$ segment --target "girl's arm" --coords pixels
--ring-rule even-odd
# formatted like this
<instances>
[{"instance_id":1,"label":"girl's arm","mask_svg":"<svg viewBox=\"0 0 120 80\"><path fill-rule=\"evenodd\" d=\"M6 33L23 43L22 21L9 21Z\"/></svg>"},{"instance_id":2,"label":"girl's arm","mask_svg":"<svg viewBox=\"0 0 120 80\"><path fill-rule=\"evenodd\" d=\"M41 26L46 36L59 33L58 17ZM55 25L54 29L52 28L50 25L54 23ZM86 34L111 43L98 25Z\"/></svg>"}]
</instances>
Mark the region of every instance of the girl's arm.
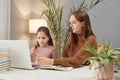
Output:
<instances>
[{"instance_id":1,"label":"girl's arm","mask_svg":"<svg viewBox=\"0 0 120 80\"><path fill-rule=\"evenodd\" d=\"M54 47L52 53L52 59L56 59L57 57L57 51Z\"/></svg>"},{"instance_id":2,"label":"girl's arm","mask_svg":"<svg viewBox=\"0 0 120 80\"><path fill-rule=\"evenodd\" d=\"M34 62L36 61L36 55L35 48L34 47L30 49L31 61Z\"/></svg>"}]
</instances>

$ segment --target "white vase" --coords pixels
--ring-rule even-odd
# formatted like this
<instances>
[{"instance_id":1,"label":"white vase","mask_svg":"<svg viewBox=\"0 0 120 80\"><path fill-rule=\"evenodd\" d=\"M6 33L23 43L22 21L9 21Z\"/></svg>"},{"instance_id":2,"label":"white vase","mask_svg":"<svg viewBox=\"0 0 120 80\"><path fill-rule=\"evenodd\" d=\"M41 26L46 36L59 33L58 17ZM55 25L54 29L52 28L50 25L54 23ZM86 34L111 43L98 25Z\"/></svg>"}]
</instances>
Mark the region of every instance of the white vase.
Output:
<instances>
[{"instance_id":1,"label":"white vase","mask_svg":"<svg viewBox=\"0 0 120 80\"><path fill-rule=\"evenodd\" d=\"M110 62L108 65L108 67L103 67L99 68L101 64L100 62L96 62L92 67L93 75L93 80L115 80L114 77L114 62Z\"/></svg>"}]
</instances>

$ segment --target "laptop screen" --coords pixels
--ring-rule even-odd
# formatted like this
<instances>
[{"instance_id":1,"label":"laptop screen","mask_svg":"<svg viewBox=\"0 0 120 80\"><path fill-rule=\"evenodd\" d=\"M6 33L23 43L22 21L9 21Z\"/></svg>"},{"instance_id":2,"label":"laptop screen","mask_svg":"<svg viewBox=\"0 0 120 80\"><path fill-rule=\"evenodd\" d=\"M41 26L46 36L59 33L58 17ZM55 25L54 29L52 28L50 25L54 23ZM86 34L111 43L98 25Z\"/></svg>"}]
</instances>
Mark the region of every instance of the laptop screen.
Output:
<instances>
[{"instance_id":1,"label":"laptop screen","mask_svg":"<svg viewBox=\"0 0 120 80\"><path fill-rule=\"evenodd\" d=\"M32 67L30 53L28 42L27 40L0 40L0 48L10 48L10 57L12 64L11 62L11 67L20 68L28 69L32 69Z\"/></svg>"}]
</instances>

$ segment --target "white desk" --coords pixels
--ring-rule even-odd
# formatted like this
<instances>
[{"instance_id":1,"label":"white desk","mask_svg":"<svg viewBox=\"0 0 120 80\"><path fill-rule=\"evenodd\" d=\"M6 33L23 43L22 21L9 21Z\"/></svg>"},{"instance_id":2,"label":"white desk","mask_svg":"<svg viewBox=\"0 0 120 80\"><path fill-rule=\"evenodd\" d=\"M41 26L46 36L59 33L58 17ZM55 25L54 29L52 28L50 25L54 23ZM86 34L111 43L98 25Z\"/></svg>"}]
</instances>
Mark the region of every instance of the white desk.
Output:
<instances>
[{"instance_id":1,"label":"white desk","mask_svg":"<svg viewBox=\"0 0 120 80\"><path fill-rule=\"evenodd\" d=\"M0 80L92 80L92 74L91 70L89 70L88 66L84 66L84 67L73 69L73 70L68 72L62 71L48 70L40 70L42 69L36 70L28 70L14 69L15 70L0 73ZM119 76L120 75L120 71L119 73L115 73L115 76ZM120 80L120 79L116 79L119 80Z\"/></svg>"}]
</instances>

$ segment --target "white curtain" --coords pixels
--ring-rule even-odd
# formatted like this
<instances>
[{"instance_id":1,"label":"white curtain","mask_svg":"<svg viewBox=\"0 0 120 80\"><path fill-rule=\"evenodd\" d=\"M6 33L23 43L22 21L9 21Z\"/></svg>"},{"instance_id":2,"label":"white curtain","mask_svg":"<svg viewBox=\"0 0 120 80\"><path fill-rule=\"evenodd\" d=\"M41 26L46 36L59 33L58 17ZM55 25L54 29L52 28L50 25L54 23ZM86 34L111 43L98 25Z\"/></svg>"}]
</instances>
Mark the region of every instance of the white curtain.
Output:
<instances>
[{"instance_id":1,"label":"white curtain","mask_svg":"<svg viewBox=\"0 0 120 80\"><path fill-rule=\"evenodd\" d=\"M0 39L10 39L10 0L0 0Z\"/></svg>"}]
</instances>

